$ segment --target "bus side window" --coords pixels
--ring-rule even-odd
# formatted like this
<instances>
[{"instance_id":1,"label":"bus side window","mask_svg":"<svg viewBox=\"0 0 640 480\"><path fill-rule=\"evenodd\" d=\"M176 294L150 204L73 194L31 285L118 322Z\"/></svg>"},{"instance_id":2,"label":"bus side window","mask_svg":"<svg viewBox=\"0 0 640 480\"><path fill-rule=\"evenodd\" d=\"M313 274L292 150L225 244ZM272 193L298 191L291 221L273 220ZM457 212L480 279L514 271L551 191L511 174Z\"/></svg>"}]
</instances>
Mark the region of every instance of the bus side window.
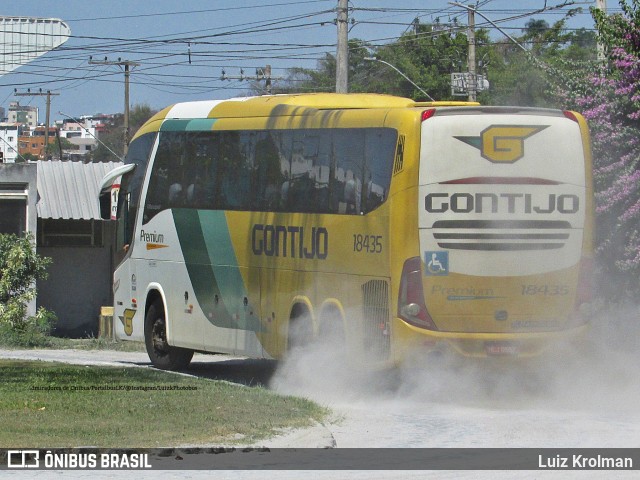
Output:
<instances>
[{"instance_id":1,"label":"bus side window","mask_svg":"<svg viewBox=\"0 0 640 480\"><path fill-rule=\"evenodd\" d=\"M128 191L129 187L129 178L124 177L122 181L117 203L117 213L118 211L117 224L116 251L122 254L126 252L133 239L134 224L135 216L135 207L131 202L131 195Z\"/></svg>"},{"instance_id":2,"label":"bus side window","mask_svg":"<svg viewBox=\"0 0 640 480\"><path fill-rule=\"evenodd\" d=\"M175 132L160 132L160 140L150 176L149 185L144 210L143 224L149 221L162 210L169 208L171 199L171 192L178 190L175 180L174 167L171 160L173 151L172 143Z\"/></svg>"},{"instance_id":3,"label":"bus side window","mask_svg":"<svg viewBox=\"0 0 640 480\"><path fill-rule=\"evenodd\" d=\"M361 130L355 129L337 129L333 131L331 146L332 162L335 173L335 179L333 185L338 190L332 194L337 194L339 200L337 213L355 214L360 213L360 189L361 181L360 177L362 170L362 154L361 150L363 134Z\"/></svg>"},{"instance_id":4,"label":"bus side window","mask_svg":"<svg viewBox=\"0 0 640 480\"><path fill-rule=\"evenodd\" d=\"M219 175L218 180L219 185L218 196L216 207L218 209L232 209L237 206L238 200L237 198L238 192L234 185L234 177L238 175L234 170L237 166L234 161L237 157L236 150L237 146L235 140L236 132L221 132L220 135L218 163L218 171Z\"/></svg>"},{"instance_id":5,"label":"bus side window","mask_svg":"<svg viewBox=\"0 0 640 480\"><path fill-rule=\"evenodd\" d=\"M253 196L253 205L255 209L277 210L279 205L283 185L286 179L280 169L280 157L278 147L278 143L280 136L279 132L267 131L265 132L257 132L256 136L252 186Z\"/></svg>"},{"instance_id":6,"label":"bus side window","mask_svg":"<svg viewBox=\"0 0 640 480\"><path fill-rule=\"evenodd\" d=\"M385 201L390 181L397 137L396 130L381 128L369 129L336 128L332 129L307 129L244 131L161 132L160 141L150 178L147 201L145 205L143 223L147 222L161 211L168 208L189 208L322 213L362 214L373 210Z\"/></svg>"},{"instance_id":7,"label":"bus side window","mask_svg":"<svg viewBox=\"0 0 640 480\"><path fill-rule=\"evenodd\" d=\"M367 131L365 137L365 170L362 200L363 205L362 208L365 213L374 210L383 203L386 199L391 178L392 168L392 160L395 154L395 146L398 134L394 131L385 129L386 130L379 130Z\"/></svg>"}]
</instances>

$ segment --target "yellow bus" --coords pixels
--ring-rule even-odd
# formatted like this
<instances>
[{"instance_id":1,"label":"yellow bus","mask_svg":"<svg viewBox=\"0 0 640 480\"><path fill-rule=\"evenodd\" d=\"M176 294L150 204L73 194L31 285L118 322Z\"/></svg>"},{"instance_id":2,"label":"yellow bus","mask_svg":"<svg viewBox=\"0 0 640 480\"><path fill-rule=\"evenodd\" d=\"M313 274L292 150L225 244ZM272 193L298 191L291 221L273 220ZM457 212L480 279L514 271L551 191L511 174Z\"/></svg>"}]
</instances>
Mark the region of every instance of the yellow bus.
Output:
<instances>
[{"instance_id":1,"label":"yellow bus","mask_svg":"<svg viewBox=\"0 0 640 480\"><path fill-rule=\"evenodd\" d=\"M414 351L447 351L469 357L539 355L560 339L577 335L587 324L580 313L590 299L593 216L591 161L587 126L580 114L558 110L484 106L463 102L415 102L409 99L375 94L308 94L266 96L182 103L164 109L148 121L133 138L124 165L104 177L101 201L105 218L109 218L113 184L119 188L118 205L113 210L124 255L114 274L115 333L119 339L144 341L153 364L166 370L187 367L194 351L228 353L257 358L281 358L293 347L336 332L349 358L375 367L397 364Z\"/></svg>"}]
</instances>

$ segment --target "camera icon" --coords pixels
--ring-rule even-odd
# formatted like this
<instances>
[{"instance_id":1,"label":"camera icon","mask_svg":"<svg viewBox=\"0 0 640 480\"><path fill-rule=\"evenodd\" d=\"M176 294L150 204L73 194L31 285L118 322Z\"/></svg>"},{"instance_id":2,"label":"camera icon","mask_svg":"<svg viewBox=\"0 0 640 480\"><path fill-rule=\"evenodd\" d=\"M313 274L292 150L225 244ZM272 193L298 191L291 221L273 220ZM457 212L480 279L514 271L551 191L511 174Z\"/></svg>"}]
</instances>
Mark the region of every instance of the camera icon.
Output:
<instances>
[{"instance_id":1,"label":"camera icon","mask_svg":"<svg viewBox=\"0 0 640 480\"><path fill-rule=\"evenodd\" d=\"M39 468L40 464L39 459L40 454L39 450L8 450L7 455L8 468L22 469L29 468Z\"/></svg>"}]
</instances>

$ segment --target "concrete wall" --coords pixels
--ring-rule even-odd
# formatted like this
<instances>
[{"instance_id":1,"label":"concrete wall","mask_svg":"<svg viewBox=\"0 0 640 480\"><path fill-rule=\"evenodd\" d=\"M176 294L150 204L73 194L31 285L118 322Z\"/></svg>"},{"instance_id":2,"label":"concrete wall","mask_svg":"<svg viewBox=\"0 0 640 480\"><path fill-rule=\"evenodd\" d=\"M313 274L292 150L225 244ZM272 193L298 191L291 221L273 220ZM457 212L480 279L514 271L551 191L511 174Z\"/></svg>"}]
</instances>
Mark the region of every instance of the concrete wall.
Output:
<instances>
[{"instance_id":1,"label":"concrete wall","mask_svg":"<svg viewBox=\"0 0 640 480\"><path fill-rule=\"evenodd\" d=\"M42 306L54 312L58 318L54 334L74 338L82 338L90 335L97 336L100 311L102 306L112 305L112 237L111 228L115 222L105 222L103 227L104 247L38 247L38 254L52 258L53 263L48 269L49 275L48 279L39 281L37 305Z\"/></svg>"}]
</instances>

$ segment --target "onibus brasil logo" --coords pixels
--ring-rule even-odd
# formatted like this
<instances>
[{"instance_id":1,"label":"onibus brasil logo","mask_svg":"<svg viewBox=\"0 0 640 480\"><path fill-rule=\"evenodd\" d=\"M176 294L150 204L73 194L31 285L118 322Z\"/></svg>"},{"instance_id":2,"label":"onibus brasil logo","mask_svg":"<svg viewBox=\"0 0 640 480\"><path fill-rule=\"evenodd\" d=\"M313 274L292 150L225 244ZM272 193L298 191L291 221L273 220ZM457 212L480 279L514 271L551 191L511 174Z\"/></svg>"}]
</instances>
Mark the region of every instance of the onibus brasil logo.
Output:
<instances>
[{"instance_id":1,"label":"onibus brasil logo","mask_svg":"<svg viewBox=\"0 0 640 480\"><path fill-rule=\"evenodd\" d=\"M469 136L455 136L455 138L467 144L479 149L483 158L495 163L513 163L520 159L524 156L524 140L538 133L549 126L503 125L492 125L481 132L479 137Z\"/></svg>"}]
</instances>

